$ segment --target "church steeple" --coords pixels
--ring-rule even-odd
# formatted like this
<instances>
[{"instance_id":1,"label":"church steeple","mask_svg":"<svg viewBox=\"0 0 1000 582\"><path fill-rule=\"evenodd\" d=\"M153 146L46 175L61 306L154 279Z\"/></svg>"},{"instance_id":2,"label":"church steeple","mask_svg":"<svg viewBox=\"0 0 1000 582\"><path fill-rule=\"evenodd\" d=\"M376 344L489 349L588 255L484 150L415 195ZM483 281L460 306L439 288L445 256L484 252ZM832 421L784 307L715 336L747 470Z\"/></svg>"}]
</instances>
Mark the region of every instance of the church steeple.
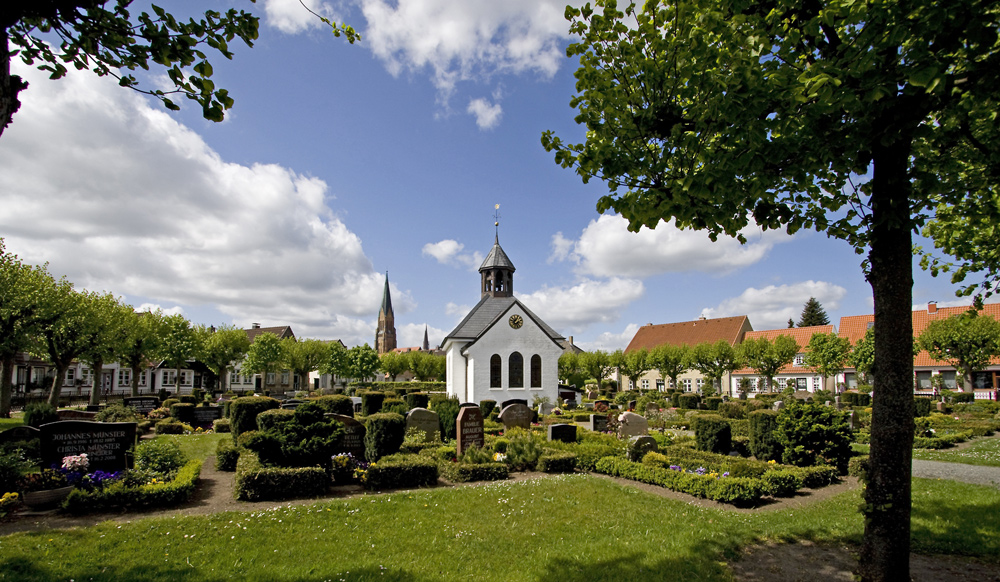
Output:
<instances>
[{"instance_id":1,"label":"church steeple","mask_svg":"<svg viewBox=\"0 0 1000 582\"><path fill-rule=\"evenodd\" d=\"M495 238L495 243L479 269L481 276L481 296L502 297L513 297L513 274L516 269L499 244L498 233Z\"/></svg>"},{"instance_id":2,"label":"church steeple","mask_svg":"<svg viewBox=\"0 0 1000 582\"><path fill-rule=\"evenodd\" d=\"M394 316L391 303L390 291L387 272L386 272L382 302L378 318L378 326L376 334L375 349L379 355L393 350L397 347L396 340L396 331L394 325Z\"/></svg>"}]
</instances>

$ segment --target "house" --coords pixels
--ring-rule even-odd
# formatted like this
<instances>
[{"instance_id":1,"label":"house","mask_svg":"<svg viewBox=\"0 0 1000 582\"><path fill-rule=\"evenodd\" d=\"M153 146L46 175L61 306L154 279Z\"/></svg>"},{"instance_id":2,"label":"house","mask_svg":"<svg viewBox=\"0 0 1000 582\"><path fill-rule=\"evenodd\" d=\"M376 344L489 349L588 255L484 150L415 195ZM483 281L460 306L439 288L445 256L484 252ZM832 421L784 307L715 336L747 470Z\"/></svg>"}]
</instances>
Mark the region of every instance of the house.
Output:
<instances>
[{"instance_id":1,"label":"house","mask_svg":"<svg viewBox=\"0 0 1000 582\"><path fill-rule=\"evenodd\" d=\"M753 330L747 315L730 317L709 319L703 317L690 321L655 325L650 323L639 328L626 348L625 353L643 349L650 350L662 345L683 345L692 346L702 343L715 343L722 339L734 347L743 341L745 335ZM678 377L679 386L686 392L702 390L705 380L699 372L689 369ZM639 389L649 389L666 390L669 379L663 379L658 370L653 369L642 375L639 380ZM616 370L614 374L622 390L635 389L632 385L624 386L622 382L630 382ZM729 385L730 381L728 377L723 379L723 386Z\"/></svg>"},{"instance_id":2,"label":"house","mask_svg":"<svg viewBox=\"0 0 1000 582\"><path fill-rule=\"evenodd\" d=\"M830 390L835 389L837 377L824 378L803 363L808 345L813 335L817 333L826 334L835 333L834 326L830 325L799 327L747 332L743 341L764 338L771 341L780 336L789 336L800 346L792 363L783 367L774 378L774 382L771 386L771 391L780 392L789 386L798 391L814 392L821 389ZM739 384L742 379L749 379L751 387L747 394L756 394L766 390L765 379L748 367L732 372L729 388L730 395L736 396L740 394Z\"/></svg>"},{"instance_id":3,"label":"house","mask_svg":"<svg viewBox=\"0 0 1000 582\"><path fill-rule=\"evenodd\" d=\"M960 375L950 363L933 359L926 351L921 350L914 359L914 390L916 395L935 396L938 392L936 385L949 390L962 390ZM977 400L995 400L1000 382L1000 358L994 358L985 370L978 371L973 374L973 391ZM938 308L937 302L930 302L926 309L912 311L912 322L914 338L918 338L930 322L956 316L969 310L968 306ZM863 338L868 329L874 326L874 314L841 317L838 334L848 339L853 345ZM847 368L841 378L848 389L858 388L858 375L854 368ZM1000 303L984 304L980 315L1000 320Z\"/></svg>"},{"instance_id":4,"label":"house","mask_svg":"<svg viewBox=\"0 0 1000 582\"><path fill-rule=\"evenodd\" d=\"M242 370L241 363L237 362L230 372L229 389L238 392L248 391L253 392L260 392L267 391L273 394L305 389L299 387L298 378L287 369L279 372L271 372L262 380L259 374L248 374ZM244 330L251 343L262 333L272 333L280 339L295 338L294 334L290 326L261 327L260 323L252 323L251 328Z\"/></svg>"},{"instance_id":5,"label":"house","mask_svg":"<svg viewBox=\"0 0 1000 582\"><path fill-rule=\"evenodd\" d=\"M499 244L498 238L479 269L481 281L481 300L444 340L443 347L446 354L447 394L465 402L477 403L487 398L500 402L511 399L523 399L531 403L535 397L545 398L554 403L559 395L558 360L564 349L560 342L565 339L514 297L513 286L514 266Z\"/></svg>"}]
</instances>

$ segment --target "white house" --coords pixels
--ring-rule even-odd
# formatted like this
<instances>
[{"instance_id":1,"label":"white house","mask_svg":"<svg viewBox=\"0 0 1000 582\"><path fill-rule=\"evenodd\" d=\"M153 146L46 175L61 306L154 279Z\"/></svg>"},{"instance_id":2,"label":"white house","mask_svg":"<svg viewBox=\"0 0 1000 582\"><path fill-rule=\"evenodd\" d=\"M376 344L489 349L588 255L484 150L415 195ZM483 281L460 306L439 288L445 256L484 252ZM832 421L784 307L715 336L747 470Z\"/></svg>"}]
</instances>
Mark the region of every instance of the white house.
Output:
<instances>
[{"instance_id":1,"label":"white house","mask_svg":"<svg viewBox=\"0 0 1000 582\"><path fill-rule=\"evenodd\" d=\"M444 340L443 348L446 353L447 379L447 394L465 402L478 403L486 398L500 402L511 399L525 399L530 404L535 397L544 397L554 404L558 396L558 360L564 349L559 342L564 339L513 296L513 275L515 268L497 241L479 269L481 276L481 300Z\"/></svg>"}]
</instances>

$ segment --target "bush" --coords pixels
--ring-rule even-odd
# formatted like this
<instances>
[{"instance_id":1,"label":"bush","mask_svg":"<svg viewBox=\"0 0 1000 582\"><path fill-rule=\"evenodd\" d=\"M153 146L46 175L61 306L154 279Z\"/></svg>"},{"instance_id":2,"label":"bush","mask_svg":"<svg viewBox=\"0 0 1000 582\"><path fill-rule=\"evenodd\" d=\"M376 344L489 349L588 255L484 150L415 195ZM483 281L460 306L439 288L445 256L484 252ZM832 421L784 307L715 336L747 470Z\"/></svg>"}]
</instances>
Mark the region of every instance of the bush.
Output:
<instances>
[{"instance_id":1,"label":"bush","mask_svg":"<svg viewBox=\"0 0 1000 582\"><path fill-rule=\"evenodd\" d=\"M200 400L196 395L192 394L193 395L180 395L179 400L181 403L198 404Z\"/></svg>"},{"instance_id":2,"label":"bush","mask_svg":"<svg viewBox=\"0 0 1000 582\"><path fill-rule=\"evenodd\" d=\"M427 394L415 392L411 392L406 395L405 400L409 409L418 408L427 408L429 399Z\"/></svg>"},{"instance_id":3,"label":"bush","mask_svg":"<svg viewBox=\"0 0 1000 582\"><path fill-rule=\"evenodd\" d=\"M506 462L512 470L517 471L534 470L539 459L543 453L543 448L530 431L518 428L513 428L504 434L509 442L506 451L507 457Z\"/></svg>"},{"instance_id":4,"label":"bush","mask_svg":"<svg viewBox=\"0 0 1000 582\"><path fill-rule=\"evenodd\" d=\"M166 408L169 410L173 405L181 402L181 400L177 398L168 398L162 401L162 407Z\"/></svg>"},{"instance_id":5,"label":"bush","mask_svg":"<svg viewBox=\"0 0 1000 582\"><path fill-rule=\"evenodd\" d=\"M792 471L786 470L772 470L767 472L760 478L763 485L764 492L768 495L776 497L788 497L794 495L796 491L802 487L803 483L802 479Z\"/></svg>"},{"instance_id":6,"label":"bush","mask_svg":"<svg viewBox=\"0 0 1000 582\"><path fill-rule=\"evenodd\" d=\"M380 412L385 398L385 394L381 392L371 391L366 391L361 394L362 402L362 416L369 416Z\"/></svg>"},{"instance_id":7,"label":"bush","mask_svg":"<svg viewBox=\"0 0 1000 582\"><path fill-rule=\"evenodd\" d=\"M495 400L488 399L480 400L479 406L484 418L488 418L493 410L496 408L497 404Z\"/></svg>"},{"instance_id":8,"label":"bush","mask_svg":"<svg viewBox=\"0 0 1000 582\"><path fill-rule=\"evenodd\" d=\"M686 409L697 409L700 401L700 397L698 394L690 393L684 393L679 395L677 401L679 408Z\"/></svg>"},{"instance_id":9,"label":"bush","mask_svg":"<svg viewBox=\"0 0 1000 582\"><path fill-rule=\"evenodd\" d=\"M221 418L219 419L215 419L213 422L212 428L215 433L231 433L231 426L229 418Z\"/></svg>"},{"instance_id":10,"label":"bush","mask_svg":"<svg viewBox=\"0 0 1000 582\"><path fill-rule=\"evenodd\" d=\"M277 408L264 411L257 415L256 422L258 431L267 431L276 427L280 424L292 421L295 414L294 410Z\"/></svg>"},{"instance_id":11,"label":"bush","mask_svg":"<svg viewBox=\"0 0 1000 582\"><path fill-rule=\"evenodd\" d=\"M914 417L925 417L929 415L932 409L932 399L925 397L914 397Z\"/></svg>"},{"instance_id":12,"label":"bush","mask_svg":"<svg viewBox=\"0 0 1000 582\"><path fill-rule=\"evenodd\" d=\"M181 422L190 423L193 421L195 404L183 402L173 404L170 408L170 412L171 416Z\"/></svg>"},{"instance_id":13,"label":"bush","mask_svg":"<svg viewBox=\"0 0 1000 582\"><path fill-rule=\"evenodd\" d=\"M848 475L856 477L863 481L867 481L869 466L869 456L865 455L851 458L848 464Z\"/></svg>"},{"instance_id":14,"label":"bush","mask_svg":"<svg viewBox=\"0 0 1000 582\"><path fill-rule=\"evenodd\" d=\"M839 471L834 467L827 465L819 465L810 467L792 467L788 469L798 476L802 479L803 486L809 488L817 488L824 487L832 483L836 480Z\"/></svg>"},{"instance_id":15,"label":"bush","mask_svg":"<svg viewBox=\"0 0 1000 582\"><path fill-rule=\"evenodd\" d=\"M274 500L301 497L308 497L321 495L327 492L330 480L324 469L316 467L278 468L264 467L255 453L246 450L239 457L236 468L234 491L235 498L244 501Z\"/></svg>"},{"instance_id":16,"label":"bush","mask_svg":"<svg viewBox=\"0 0 1000 582\"><path fill-rule=\"evenodd\" d=\"M157 435L176 434L190 434L194 429L189 425L172 418L159 421L154 428L154 433Z\"/></svg>"},{"instance_id":17,"label":"bush","mask_svg":"<svg viewBox=\"0 0 1000 582\"><path fill-rule=\"evenodd\" d=\"M436 484L438 479L438 465L435 461L420 455L407 455L397 454L385 457L369 466L362 480L365 487L370 490L378 490L430 486Z\"/></svg>"},{"instance_id":18,"label":"bush","mask_svg":"<svg viewBox=\"0 0 1000 582\"><path fill-rule=\"evenodd\" d=\"M123 480L115 481L104 487L90 490L78 488L73 490L63 503L63 509L76 514L125 508L140 509L148 509L173 506L188 501L193 493L199 476L202 464L202 460L192 460L181 466L172 481L142 484L135 486L127 485Z\"/></svg>"},{"instance_id":19,"label":"bush","mask_svg":"<svg viewBox=\"0 0 1000 582\"><path fill-rule=\"evenodd\" d=\"M168 480L188 461L175 441L164 439L143 440L135 447L134 454L135 467L140 470L145 470L166 476Z\"/></svg>"},{"instance_id":20,"label":"bush","mask_svg":"<svg viewBox=\"0 0 1000 582\"><path fill-rule=\"evenodd\" d=\"M235 471L240 454L240 450L228 439L222 439L219 442L216 452L216 469L222 471L231 472Z\"/></svg>"},{"instance_id":21,"label":"bush","mask_svg":"<svg viewBox=\"0 0 1000 582\"><path fill-rule=\"evenodd\" d=\"M458 414L460 410L460 404L457 398L447 398L443 399L439 399L432 404L432 409L440 416L442 440L451 440L456 438L456 423Z\"/></svg>"},{"instance_id":22,"label":"bush","mask_svg":"<svg viewBox=\"0 0 1000 582\"><path fill-rule=\"evenodd\" d=\"M138 416L134 408L126 406L122 403L118 402L107 406L95 415L94 421L99 422L137 422Z\"/></svg>"},{"instance_id":23,"label":"bush","mask_svg":"<svg viewBox=\"0 0 1000 582\"><path fill-rule=\"evenodd\" d=\"M316 404L320 405L326 413L331 413L345 416L354 417L354 404L350 397L340 394L323 396L315 400Z\"/></svg>"},{"instance_id":24,"label":"bush","mask_svg":"<svg viewBox=\"0 0 1000 582\"><path fill-rule=\"evenodd\" d=\"M375 462L384 457L398 452L405 436L406 422L404 416L394 413L379 413L368 416L365 423L366 433L364 438L366 459L370 462Z\"/></svg>"},{"instance_id":25,"label":"bush","mask_svg":"<svg viewBox=\"0 0 1000 582\"><path fill-rule=\"evenodd\" d=\"M576 454L566 451L546 450L538 459L537 466L537 470L546 473L571 473L575 471L576 465Z\"/></svg>"},{"instance_id":26,"label":"bush","mask_svg":"<svg viewBox=\"0 0 1000 582\"><path fill-rule=\"evenodd\" d=\"M841 474L846 474L847 466L851 453L852 432L846 421L846 415L830 407L814 404L793 404L779 411L774 437L783 445L782 461L787 464L803 467L823 464L835 466Z\"/></svg>"},{"instance_id":27,"label":"bush","mask_svg":"<svg viewBox=\"0 0 1000 582\"><path fill-rule=\"evenodd\" d=\"M717 415L701 414L694 419L694 426L696 442L696 448L700 450L723 454L727 454L731 448L732 434L729 422Z\"/></svg>"},{"instance_id":28,"label":"bush","mask_svg":"<svg viewBox=\"0 0 1000 582\"><path fill-rule=\"evenodd\" d=\"M256 417L266 410L280 408L280 403L275 399L264 397L241 397L230 401L229 410L229 418L231 422L231 429L234 442L238 442L239 435L245 432L256 430L257 426Z\"/></svg>"},{"instance_id":29,"label":"bush","mask_svg":"<svg viewBox=\"0 0 1000 582\"><path fill-rule=\"evenodd\" d=\"M724 418L731 419L746 419L746 411L743 405L739 402L721 402L718 407L718 414Z\"/></svg>"},{"instance_id":30,"label":"bush","mask_svg":"<svg viewBox=\"0 0 1000 582\"><path fill-rule=\"evenodd\" d=\"M409 409L404 399L400 398L387 398L383 403L381 412L386 413L396 413L405 417Z\"/></svg>"},{"instance_id":31,"label":"bush","mask_svg":"<svg viewBox=\"0 0 1000 582\"><path fill-rule=\"evenodd\" d=\"M769 461L782 459L783 446L777 439L774 433L777 426L778 412L764 409L752 411L748 416L750 433L749 450L758 460Z\"/></svg>"},{"instance_id":32,"label":"bush","mask_svg":"<svg viewBox=\"0 0 1000 582\"><path fill-rule=\"evenodd\" d=\"M22 475L26 473L32 466L20 450L14 450L0 454L0 494L18 491L19 483Z\"/></svg>"},{"instance_id":33,"label":"bush","mask_svg":"<svg viewBox=\"0 0 1000 582\"><path fill-rule=\"evenodd\" d=\"M277 414L276 411L263 411L259 417L265 417L264 425L271 425L265 430L256 431L245 439L241 437L237 442L241 446L257 453L259 462L268 465L286 467L327 466L332 455L338 452L337 448L343 429L340 423L324 416L323 408L315 402L307 402L299 405L292 413L290 418L285 414ZM272 424L269 419L281 419Z\"/></svg>"},{"instance_id":34,"label":"bush","mask_svg":"<svg viewBox=\"0 0 1000 582\"><path fill-rule=\"evenodd\" d=\"M448 463L442 463L439 467L442 477L453 483L457 483L483 481L494 481L507 479L509 475L508 466L504 463L498 462L480 463L476 464L468 463Z\"/></svg>"},{"instance_id":35,"label":"bush","mask_svg":"<svg viewBox=\"0 0 1000 582\"><path fill-rule=\"evenodd\" d=\"M575 446L573 451L576 456L576 466L580 469L586 471L594 471L597 463L602 457L621 455L621 448L609 444L589 443L582 443Z\"/></svg>"},{"instance_id":36,"label":"bush","mask_svg":"<svg viewBox=\"0 0 1000 582\"><path fill-rule=\"evenodd\" d=\"M707 409L710 410L716 411L723 402L722 398L717 396L711 396L704 399L705 404Z\"/></svg>"},{"instance_id":37,"label":"bush","mask_svg":"<svg viewBox=\"0 0 1000 582\"><path fill-rule=\"evenodd\" d=\"M56 408L46 402L34 402L26 405L24 409L23 420L24 424L30 426L37 428L42 425L58 421L59 419L58 412Z\"/></svg>"},{"instance_id":38,"label":"bush","mask_svg":"<svg viewBox=\"0 0 1000 582\"><path fill-rule=\"evenodd\" d=\"M617 457L605 457L598 462L595 471L601 473L656 485L676 491L727 503L742 505L757 502L763 493L763 488L759 479L728 477L718 478L714 476L694 474L633 462Z\"/></svg>"}]
</instances>

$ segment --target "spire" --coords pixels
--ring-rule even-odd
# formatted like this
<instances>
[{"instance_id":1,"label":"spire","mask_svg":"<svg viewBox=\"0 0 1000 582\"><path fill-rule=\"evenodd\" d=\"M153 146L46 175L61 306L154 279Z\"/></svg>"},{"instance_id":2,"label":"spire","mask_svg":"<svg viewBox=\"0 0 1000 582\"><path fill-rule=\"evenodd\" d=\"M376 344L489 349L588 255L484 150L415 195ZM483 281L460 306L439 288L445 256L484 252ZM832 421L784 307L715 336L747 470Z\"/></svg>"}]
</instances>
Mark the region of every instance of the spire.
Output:
<instances>
[{"instance_id":1,"label":"spire","mask_svg":"<svg viewBox=\"0 0 1000 582\"><path fill-rule=\"evenodd\" d=\"M386 271L382 304L381 305L380 314L384 314L388 315L392 313L390 290L388 280L388 272Z\"/></svg>"},{"instance_id":2,"label":"spire","mask_svg":"<svg viewBox=\"0 0 1000 582\"><path fill-rule=\"evenodd\" d=\"M386 271L384 287L383 298L378 318L378 326L376 331L375 348L379 355L396 349L396 331L394 325L394 316L391 303L390 290L388 280L388 274Z\"/></svg>"},{"instance_id":3,"label":"spire","mask_svg":"<svg viewBox=\"0 0 1000 582\"><path fill-rule=\"evenodd\" d=\"M489 296L494 297L513 297L513 274L516 269L499 244L498 233L496 231L494 244L479 269L481 276L481 297ZM495 227L498 228L499 212L495 216Z\"/></svg>"},{"instance_id":4,"label":"spire","mask_svg":"<svg viewBox=\"0 0 1000 582\"><path fill-rule=\"evenodd\" d=\"M425 325L425 330L422 347L421 346L422 351L430 351L429 349L428 328L426 324Z\"/></svg>"}]
</instances>

